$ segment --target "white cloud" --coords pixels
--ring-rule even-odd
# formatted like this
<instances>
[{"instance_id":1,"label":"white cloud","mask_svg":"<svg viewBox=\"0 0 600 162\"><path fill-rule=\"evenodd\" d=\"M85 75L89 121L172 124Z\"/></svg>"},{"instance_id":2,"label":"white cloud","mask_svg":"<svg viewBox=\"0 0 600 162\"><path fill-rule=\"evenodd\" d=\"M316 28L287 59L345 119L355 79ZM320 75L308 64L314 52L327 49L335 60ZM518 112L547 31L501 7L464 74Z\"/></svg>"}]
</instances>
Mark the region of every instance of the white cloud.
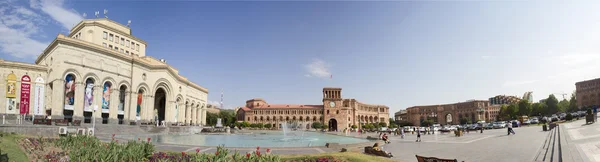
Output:
<instances>
[{"instance_id":1,"label":"white cloud","mask_svg":"<svg viewBox=\"0 0 600 162\"><path fill-rule=\"evenodd\" d=\"M45 1L37 0L30 0L30 7L33 8L38 9L42 11L48 15L54 20L58 22L65 28L69 30L75 25L80 22L83 18L78 12L73 9L68 9L63 6L64 2L63 0L54 0L50 1L44 0Z\"/></svg>"},{"instance_id":2,"label":"white cloud","mask_svg":"<svg viewBox=\"0 0 600 162\"><path fill-rule=\"evenodd\" d=\"M311 77L326 78L331 76L331 73L329 69L332 66L320 59L314 59L313 61L306 65L304 65L304 66L308 73L308 74L303 75L306 77Z\"/></svg>"},{"instance_id":3,"label":"white cloud","mask_svg":"<svg viewBox=\"0 0 600 162\"><path fill-rule=\"evenodd\" d=\"M47 26L47 20L54 20L60 23L63 28L68 30L76 23L82 20L82 17L77 14L74 10L65 9L63 6L63 1L44 1L30 0L30 8L16 4L16 1L10 1L0 2L0 52L11 55L18 58L36 58L46 47L48 43L34 39L33 36L44 37L41 27ZM29 8L37 9L50 16L50 18L32 10Z\"/></svg>"}]
</instances>

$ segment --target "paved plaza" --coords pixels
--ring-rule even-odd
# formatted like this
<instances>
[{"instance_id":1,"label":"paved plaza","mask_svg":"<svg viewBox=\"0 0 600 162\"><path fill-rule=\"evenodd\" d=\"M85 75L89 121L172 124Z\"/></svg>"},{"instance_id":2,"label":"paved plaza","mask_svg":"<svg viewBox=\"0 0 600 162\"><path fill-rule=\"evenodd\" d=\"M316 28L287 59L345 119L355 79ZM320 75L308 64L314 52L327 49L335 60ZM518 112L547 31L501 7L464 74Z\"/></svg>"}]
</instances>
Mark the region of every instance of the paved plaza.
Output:
<instances>
[{"instance_id":1,"label":"paved plaza","mask_svg":"<svg viewBox=\"0 0 600 162\"><path fill-rule=\"evenodd\" d=\"M595 162L600 161L600 124L596 123L588 125L585 124L585 120L583 119L569 123L561 125L561 132L564 136L563 138L565 142L562 144L563 150L563 160L568 161Z\"/></svg>"},{"instance_id":2,"label":"paved plaza","mask_svg":"<svg viewBox=\"0 0 600 162\"><path fill-rule=\"evenodd\" d=\"M398 136L391 136L391 143L383 146L384 150L394 153L393 158L404 162L417 161L415 155L452 159L457 159L458 161L473 162L485 161L504 162L528 162L533 161L541 147L547 136L548 132L543 132L541 126L532 126L526 127L515 128L516 135L507 135L506 129L500 129L486 130L482 133L472 131L461 137L454 137L454 134L449 134L421 135L422 142L415 142L416 138L416 134L409 134L403 140Z\"/></svg>"}]
</instances>

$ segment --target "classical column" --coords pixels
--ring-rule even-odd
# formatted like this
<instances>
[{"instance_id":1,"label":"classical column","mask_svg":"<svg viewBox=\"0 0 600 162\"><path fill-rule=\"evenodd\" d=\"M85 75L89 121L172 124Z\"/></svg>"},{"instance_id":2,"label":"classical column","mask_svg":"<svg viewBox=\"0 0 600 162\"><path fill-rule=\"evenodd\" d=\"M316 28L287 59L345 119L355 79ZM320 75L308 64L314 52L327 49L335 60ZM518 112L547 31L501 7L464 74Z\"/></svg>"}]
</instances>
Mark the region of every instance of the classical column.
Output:
<instances>
[{"instance_id":1,"label":"classical column","mask_svg":"<svg viewBox=\"0 0 600 162\"><path fill-rule=\"evenodd\" d=\"M191 114L191 119L190 119L192 124L195 124L196 120L196 114L195 114L197 110L196 107L196 106L192 107L191 108L191 112L190 110Z\"/></svg>"},{"instance_id":2,"label":"classical column","mask_svg":"<svg viewBox=\"0 0 600 162\"><path fill-rule=\"evenodd\" d=\"M186 107L185 112L186 116L185 114L185 119L184 123L187 124L191 123L189 121L191 120L190 115L191 117L191 106L192 106L191 104L187 104Z\"/></svg>"},{"instance_id":3,"label":"classical column","mask_svg":"<svg viewBox=\"0 0 600 162\"><path fill-rule=\"evenodd\" d=\"M73 119L82 120L83 120L84 99L85 87L85 83L79 82L76 81L75 83L74 98ZM64 110L65 100L65 92L64 87L65 89L64 81L63 79L63 83L61 86L63 90L62 91L63 96L61 101L63 102L62 107L63 111ZM62 115L63 115L63 113L59 114Z\"/></svg>"},{"instance_id":4,"label":"classical column","mask_svg":"<svg viewBox=\"0 0 600 162\"><path fill-rule=\"evenodd\" d=\"M52 91L50 91L50 95L52 95L52 97L44 101L52 101L47 103L51 103L51 106L45 106L45 108L49 108L51 109L51 113L52 119L62 119L64 115L63 114L65 102L65 82L63 77L62 79L56 80L51 83L53 88L52 87ZM46 87L45 91L49 91L49 87ZM77 99L76 101L75 99L75 103L78 103ZM6 109L4 106L2 109ZM5 92L0 92L3 93L7 93Z\"/></svg>"}]
</instances>

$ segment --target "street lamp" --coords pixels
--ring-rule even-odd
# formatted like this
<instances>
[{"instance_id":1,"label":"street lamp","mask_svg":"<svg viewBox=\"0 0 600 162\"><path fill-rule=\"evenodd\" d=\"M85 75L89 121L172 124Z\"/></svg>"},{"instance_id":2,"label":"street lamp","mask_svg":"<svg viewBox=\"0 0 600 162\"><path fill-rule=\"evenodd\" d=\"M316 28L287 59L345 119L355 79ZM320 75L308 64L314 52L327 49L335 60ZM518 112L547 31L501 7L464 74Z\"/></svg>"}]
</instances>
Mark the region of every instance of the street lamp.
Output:
<instances>
[{"instance_id":1,"label":"street lamp","mask_svg":"<svg viewBox=\"0 0 600 162\"><path fill-rule=\"evenodd\" d=\"M432 111L430 115L429 116L429 117L434 119L434 123L437 122L437 113L433 112ZM431 128L433 127L429 126L430 128L430 133L436 134L435 133L435 131Z\"/></svg>"},{"instance_id":2,"label":"street lamp","mask_svg":"<svg viewBox=\"0 0 600 162\"><path fill-rule=\"evenodd\" d=\"M479 114L479 118L481 119L485 110L484 108L480 107L479 108L477 111ZM481 124L481 129L480 133L483 133L484 126L485 125Z\"/></svg>"}]
</instances>

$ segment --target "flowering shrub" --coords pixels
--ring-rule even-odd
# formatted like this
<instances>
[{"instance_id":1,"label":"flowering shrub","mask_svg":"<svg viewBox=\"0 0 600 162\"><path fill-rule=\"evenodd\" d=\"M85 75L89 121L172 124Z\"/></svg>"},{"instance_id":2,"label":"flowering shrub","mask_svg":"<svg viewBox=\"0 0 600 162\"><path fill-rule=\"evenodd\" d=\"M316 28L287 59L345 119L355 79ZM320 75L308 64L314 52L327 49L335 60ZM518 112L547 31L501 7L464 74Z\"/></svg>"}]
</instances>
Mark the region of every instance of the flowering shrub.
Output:
<instances>
[{"instance_id":1,"label":"flowering shrub","mask_svg":"<svg viewBox=\"0 0 600 162\"><path fill-rule=\"evenodd\" d=\"M68 151L69 159L76 161L146 161L148 156L149 158L154 151L154 146L150 143L150 139L145 142L131 141L121 144L114 140L109 143L102 142L95 137L85 136L66 136L68 137L63 137L56 141L55 144L64 150Z\"/></svg>"},{"instance_id":2,"label":"flowering shrub","mask_svg":"<svg viewBox=\"0 0 600 162\"><path fill-rule=\"evenodd\" d=\"M154 153L149 159L150 162L161 162L182 161L205 162L276 162L281 161L278 155L271 155L270 149L266 149L265 153L261 153L259 146L253 153L240 154L237 150L233 155L229 155L229 150L219 145L216 152L212 153L200 153L200 149L196 149L196 153L187 153L183 152L179 153L169 152L171 153L160 152Z\"/></svg>"}]
</instances>

